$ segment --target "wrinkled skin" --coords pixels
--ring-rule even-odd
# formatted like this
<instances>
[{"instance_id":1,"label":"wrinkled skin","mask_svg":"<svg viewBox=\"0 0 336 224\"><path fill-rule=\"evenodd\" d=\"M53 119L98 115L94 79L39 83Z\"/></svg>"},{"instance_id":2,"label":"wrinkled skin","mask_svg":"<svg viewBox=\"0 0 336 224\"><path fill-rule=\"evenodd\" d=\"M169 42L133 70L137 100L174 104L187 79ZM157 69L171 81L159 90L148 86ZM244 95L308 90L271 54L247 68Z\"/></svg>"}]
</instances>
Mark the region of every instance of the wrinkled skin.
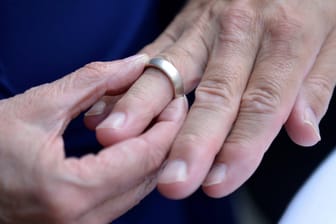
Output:
<instances>
[{"instance_id":1,"label":"wrinkled skin","mask_svg":"<svg viewBox=\"0 0 336 224\"><path fill-rule=\"evenodd\" d=\"M144 65L148 60L148 56L140 56L113 62L100 62L92 63L63 78L52 83L33 88L20 95L0 101L0 180L0 223L13 224L23 223L28 224L44 223L71 224L104 224L119 216L135 205L156 186L156 174L167 154L170 145L183 122L187 108L186 101L182 97L170 103L158 117L155 123L141 135L105 148L97 155L87 155L81 158L65 158L64 145L62 135L70 120L86 109L107 93L111 95L118 95L125 91L143 71ZM97 107L87 113L92 115L97 112Z\"/></svg>"},{"instance_id":2,"label":"wrinkled skin","mask_svg":"<svg viewBox=\"0 0 336 224\"><path fill-rule=\"evenodd\" d=\"M182 128L172 146L167 165L159 178L159 189L165 196L176 199L188 196L202 185L206 194L213 197L222 197L232 192L248 179L256 169L266 151L280 130L284 125L291 139L301 146L311 146L321 140L318 125L326 111L335 86L336 76L336 0L281 0L277 1L257 0L190 0L171 24L157 40L142 50L152 56L161 56L173 63L182 75L186 91L189 92L195 88L195 101ZM117 103L113 109L96 121L105 127L105 132L97 134L104 146L141 133L172 99L173 91L166 77L154 69L147 69L145 73ZM119 123L117 129L113 125L116 119ZM123 123L119 118L123 115Z\"/></svg>"}]
</instances>

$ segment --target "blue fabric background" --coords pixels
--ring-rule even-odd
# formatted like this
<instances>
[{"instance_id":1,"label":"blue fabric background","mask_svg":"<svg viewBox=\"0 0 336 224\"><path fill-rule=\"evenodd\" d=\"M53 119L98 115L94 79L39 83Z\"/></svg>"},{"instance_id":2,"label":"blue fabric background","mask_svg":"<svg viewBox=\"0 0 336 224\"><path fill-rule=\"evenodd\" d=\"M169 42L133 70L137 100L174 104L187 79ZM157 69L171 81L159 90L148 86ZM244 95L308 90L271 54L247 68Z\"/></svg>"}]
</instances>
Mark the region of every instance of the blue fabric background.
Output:
<instances>
[{"instance_id":1,"label":"blue fabric background","mask_svg":"<svg viewBox=\"0 0 336 224\"><path fill-rule=\"evenodd\" d=\"M111 60L128 56L135 53L158 35L162 25L160 21L168 13L173 13L173 10L166 8L162 11L156 10L164 5L169 6L175 1L143 0L97 0L93 1L87 0L64 0L52 1L32 0L28 1L10 0L0 0L0 98L6 98L22 92L34 86L55 80L92 61L98 61ZM119 224L123 223L142 224L158 223L162 224L211 223L232 223L230 207L226 199L219 200L209 199L199 192L189 199L178 201L166 200L155 191L135 208L115 222ZM94 133L86 130L82 122L82 115L72 122L64 135L67 156L80 156L89 152L95 152L101 149L95 138Z\"/></svg>"}]
</instances>

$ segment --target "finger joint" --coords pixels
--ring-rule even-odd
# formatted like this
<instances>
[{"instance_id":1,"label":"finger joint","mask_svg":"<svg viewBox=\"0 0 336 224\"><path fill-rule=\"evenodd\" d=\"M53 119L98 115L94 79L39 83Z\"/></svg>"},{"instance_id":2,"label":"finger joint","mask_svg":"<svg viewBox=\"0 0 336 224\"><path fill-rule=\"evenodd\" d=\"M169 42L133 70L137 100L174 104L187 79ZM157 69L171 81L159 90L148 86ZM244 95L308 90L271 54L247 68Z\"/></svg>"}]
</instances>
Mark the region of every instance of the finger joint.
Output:
<instances>
[{"instance_id":1,"label":"finger joint","mask_svg":"<svg viewBox=\"0 0 336 224\"><path fill-rule=\"evenodd\" d=\"M280 86L275 82L270 81L266 81L262 86L258 88L254 88L254 89L244 94L242 98L240 110L242 112L261 114L274 114L278 112L279 106L281 103L281 99Z\"/></svg>"}]
</instances>

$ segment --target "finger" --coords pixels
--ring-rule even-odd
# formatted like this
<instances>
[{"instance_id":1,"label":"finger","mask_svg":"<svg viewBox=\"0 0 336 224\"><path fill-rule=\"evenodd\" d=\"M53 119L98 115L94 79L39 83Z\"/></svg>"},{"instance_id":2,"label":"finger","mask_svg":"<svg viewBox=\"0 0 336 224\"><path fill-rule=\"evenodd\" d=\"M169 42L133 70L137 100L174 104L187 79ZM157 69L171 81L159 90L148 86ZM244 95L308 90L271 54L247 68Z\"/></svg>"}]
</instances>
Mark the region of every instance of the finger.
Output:
<instances>
[{"instance_id":1,"label":"finger","mask_svg":"<svg viewBox=\"0 0 336 224\"><path fill-rule=\"evenodd\" d=\"M179 198L186 197L197 189L204 179L217 153L220 149L235 119L237 111L239 107L240 99L252 69L256 53L258 49L259 36L262 31L257 29L258 19L252 10L239 7L239 10L231 10L234 8L225 8L221 18L219 18L220 24L219 32L209 61L203 79L196 90L195 101L189 113L186 121L173 146L168 160L168 164L159 178L159 190L166 196L172 198Z\"/></svg>"},{"instance_id":2,"label":"finger","mask_svg":"<svg viewBox=\"0 0 336 224\"><path fill-rule=\"evenodd\" d=\"M172 87L167 77L158 70L151 68L147 68L144 73L123 97L115 106L110 116L97 127L97 137L101 144L106 145L110 145L116 142L129 137L135 136L142 132L166 105L172 99L173 95ZM212 21L207 18L202 18L202 20L184 32L174 44L159 54L172 63L177 69L181 75L184 82L184 87L187 92L191 90L199 80L203 72L207 59L213 33L210 28L210 24L204 21ZM100 132L110 136L104 142L100 136ZM202 16L209 17L209 13Z\"/></svg>"},{"instance_id":3,"label":"finger","mask_svg":"<svg viewBox=\"0 0 336 224\"><path fill-rule=\"evenodd\" d=\"M148 60L148 56L144 55L137 55L126 59L110 62L97 62L91 63L76 71L69 75L50 84L43 85L32 89L27 92L22 99L22 106L25 107L25 105L30 103L30 97L39 97L39 104L33 106L35 107L28 106L26 110L25 116L32 118L36 124L47 121L48 125L55 120L57 123L57 127L61 126L65 127L67 122L91 105L100 98L107 92L111 94L117 94L124 91L131 84L135 81L138 76L142 73L144 66ZM33 115L38 113L38 117ZM65 122L63 125L61 121Z\"/></svg>"},{"instance_id":4,"label":"finger","mask_svg":"<svg viewBox=\"0 0 336 224\"><path fill-rule=\"evenodd\" d=\"M323 46L319 54L311 71L305 80L290 116L286 124L286 130L293 141L302 146L312 146L321 140L318 124L326 112L335 87L336 79L336 66L335 62L336 54L336 32L333 32L329 37Z\"/></svg>"},{"instance_id":5,"label":"finger","mask_svg":"<svg viewBox=\"0 0 336 224\"><path fill-rule=\"evenodd\" d=\"M85 114L84 120L86 127L90 129L91 130L95 130L95 129L100 123L102 121L107 117L112 110L114 105L122 96L123 95L115 96L106 96L108 95L104 96L89 109Z\"/></svg>"},{"instance_id":6,"label":"finger","mask_svg":"<svg viewBox=\"0 0 336 224\"><path fill-rule=\"evenodd\" d=\"M202 3L194 1L189 3L185 5L181 11L178 16L176 16L166 29L162 33L154 42L148 45L141 50L141 52L145 53L152 57L159 54L170 47L177 42L177 41L181 36L186 28L189 24L193 24L195 20L197 20L199 16L204 10Z\"/></svg>"},{"instance_id":7,"label":"finger","mask_svg":"<svg viewBox=\"0 0 336 224\"><path fill-rule=\"evenodd\" d=\"M254 70L251 76L247 87L241 101L239 113L234 125L220 152L217 156L213 166L203 184L203 189L209 196L216 197L221 197L230 193L236 189L251 176L259 164L264 154L276 136L287 119L297 96L301 85L315 58L322 41L319 35L302 39L304 30L297 31L297 24L289 23L283 25L281 21L277 21L282 25L272 24L275 30L270 30L268 34L264 39L255 64ZM295 34L290 30L295 30Z\"/></svg>"},{"instance_id":8,"label":"finger","mask_svg":"<svg viewBox=\"0 0 336 224\"><path fill-rule=\"evenodd\" d=\"M110 197L114 194L121 194L128 191L136 185L141 183L150 175L158 169L165 158L170 146L176 135L185 117L187 109L187 103L185 98L181 97L171 102L166 109L162 112L158 118L157 123L142 135L119 143L103 150L96 156L88 155L80 159L68 159L60 172L69 174L66 181L89 190L93 191L91 204L99 203L103 200Z\"/></svg>"},{"instance_id":9,"label":"finger","mask_svg":"<svg viewBox=\"0 0 336 224\"><path fill-rule=\"evenodd\" d=\"M168 48L176 42L179 38L183 32L184 25L182 21L181 21L177 18L164 30L154 42L144 47L140 52L144 53L150 56L151 58Z\"/></svg>"},{"instance_id":10,"label":"finger","mask_svg":"<svg viewBox=\"0 0 336 224\"><path fill-rule=\"evenodd\" d=\"M168 48L172 45L180 38L187 23L191 22L190 20L186 21L186 16L178 16L173 21L156 40L152 43L146 46L141 52L153 57ZM104 98L103 100L96 103L91 110L86 113L85 122L89 129L95 129L100 122L105 119L108 112L110 112L113 107L110 105L113 104L114 105L118 100L111 101ZM188 4L188 7L185 8L181 14L183 15L187 14L189 19L192 20L197 15L199 14L199 7L196 7L195 4ZM192 14L193 16L188 15Z\"/></svg>"}]
</instances>

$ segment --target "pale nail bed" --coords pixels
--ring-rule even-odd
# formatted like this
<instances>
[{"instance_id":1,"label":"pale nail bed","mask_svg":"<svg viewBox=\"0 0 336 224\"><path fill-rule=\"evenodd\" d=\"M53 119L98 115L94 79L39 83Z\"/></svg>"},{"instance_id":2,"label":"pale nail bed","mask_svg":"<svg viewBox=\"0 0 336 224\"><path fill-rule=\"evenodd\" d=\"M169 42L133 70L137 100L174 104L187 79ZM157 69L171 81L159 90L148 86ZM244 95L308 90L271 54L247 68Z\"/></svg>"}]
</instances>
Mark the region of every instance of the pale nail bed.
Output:
<instances>
[{"instance_id":1,"label":"pale nail bed","mask_svg":"<svg viewBox=\"0 0 336 224\"><path fill-rule=\"evenodd\" d=\"M172 161L168 162L168 163L159 177L158 180L159 183L168 184L178 182L182 182L186 181L187 177L187 166L185 162L181 160L174 160L176 161Z\"/></svg>"},{"instance_id":2,"label":"pale nail bed","mask_svg":"<svg viewBox=\"0 0 336 224\"><path fill-rule=\"evenodd\" d=\"M99 101L93 105L85 114L85 116L93 116L100 115L104 113L106 107L106 103L103 101Z\"/></svg>"},{"instance_id":3,"label":"pale nail bed","mask_svg":"<svg viewBox=\"0 0 336 224\"><path fill-rule=\"evenodd\" d=\"M226 177L227 167L225 164L221 163L216 163L218 164L213 165L210 172L209 173L203 184L203 186L209 186L218 184L222 183L225 179Z\"/></svg>"}]
</instances>

